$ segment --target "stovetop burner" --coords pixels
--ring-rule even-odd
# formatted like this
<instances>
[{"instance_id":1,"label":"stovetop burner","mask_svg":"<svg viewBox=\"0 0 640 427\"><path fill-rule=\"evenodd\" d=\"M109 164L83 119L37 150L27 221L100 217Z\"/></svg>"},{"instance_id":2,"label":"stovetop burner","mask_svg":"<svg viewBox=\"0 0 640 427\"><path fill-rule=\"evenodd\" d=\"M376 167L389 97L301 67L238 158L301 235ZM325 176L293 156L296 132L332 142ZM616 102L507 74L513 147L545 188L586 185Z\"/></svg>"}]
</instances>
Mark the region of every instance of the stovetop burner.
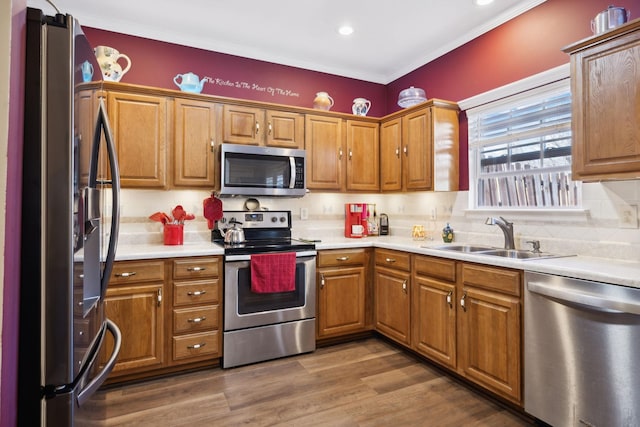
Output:
<instances>
[{"instance_id":1,"label":"stovetop burner","mask_svg":"<svg viewBox=\"0 0 640 427\"><path fill-rule=\"evenodd\" d=\"M239 255L272 252L279 252L315 250L314 242L296 240L291 238L291 211L225 211L221 220L217 221L212 232L212 241L224 248L226 255ZM233 244L225 243L222 231L226 230L231 221L241 221L245 237L245 242L240 244Z\"/></svg>"}]
</instances>

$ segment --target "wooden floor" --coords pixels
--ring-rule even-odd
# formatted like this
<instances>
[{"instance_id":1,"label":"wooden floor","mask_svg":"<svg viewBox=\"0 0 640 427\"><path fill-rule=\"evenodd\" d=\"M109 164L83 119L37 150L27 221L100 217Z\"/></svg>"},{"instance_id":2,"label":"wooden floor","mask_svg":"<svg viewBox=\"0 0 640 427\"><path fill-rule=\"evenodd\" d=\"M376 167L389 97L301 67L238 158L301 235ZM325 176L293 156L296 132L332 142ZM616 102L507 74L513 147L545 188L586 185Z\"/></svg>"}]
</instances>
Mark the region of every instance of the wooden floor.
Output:
<instances>
[{"instance_id":1,"label":"wooden floor","mask_svg":"<svg viewBox=\"0 0 640 427\"><path fill-rule=\"evenodd\" d=\"M526 426L530 424L482 395L384 341L372 338L319 349L314 353L225 370L219 368L196 372L98 391L91 403L91 412L97 419L84 425L99 426L239 426L464 426Z\"/></svg>"}]
</instances>

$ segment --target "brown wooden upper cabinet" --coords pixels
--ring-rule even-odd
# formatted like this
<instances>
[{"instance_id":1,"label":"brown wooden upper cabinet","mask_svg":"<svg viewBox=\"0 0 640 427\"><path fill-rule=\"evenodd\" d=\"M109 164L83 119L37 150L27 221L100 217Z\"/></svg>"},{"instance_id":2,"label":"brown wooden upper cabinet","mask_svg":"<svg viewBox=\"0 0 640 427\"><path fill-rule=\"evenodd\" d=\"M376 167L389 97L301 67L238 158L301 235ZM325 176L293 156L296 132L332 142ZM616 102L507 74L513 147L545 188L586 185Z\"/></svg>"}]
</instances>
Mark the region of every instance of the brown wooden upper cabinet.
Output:
<instances>
[{"instance_id":1,"label":"brown wooden upper cabinet","mask_svg":"<svg viewBox=\"0 0 640 427\"><path fill-rule=\"evenodd\" d=\"M305 146L307 153L307 188L314 190L339 191L379 191L379 126L377 122L353 120L344 120L338 117L319 115L307 114L305 125Z\"/></svg>"},{"instance_id":2,"label":"brown wooden upper cabinet","mask_svg":"<svg viewBox=\"0 0 640 427\"><path fill-rule=\"evenodd\" d=\"M459 143L458 106L454 103L433 99L419 107L392 116L381 123L381 141L380 178L382 191L457 191L459 187Z\"/></svg>"},{"instance_id":3,"label":"brown wooden upper cabinet","mask_svg":"<svg viewBox=\"0 0 640 427\"><path fill-rule=\"evenodd\" d=\"M299 113L273 110L267 110L253 107L232 105L226 104L223 108L223 141L229 143L272 146L276 147L300 149L304 148L305 122L304 115Z\"/></svg>"},{"instance_id":4,"label":"brown wooden upper cabinet","mask_svg":"<svg viewBox=\"0 0 640 427\"><path fill-rule=\"evenodd\" d=\"M173 172L173 186L190 187L201 187L210 188L214 186L215 180L215 170L214 151L218 125L216 118L216 109L219 105L209 102L176 98L174 108Z\"/></svg>"},{"instance_id":5,"label":"brown wooden upper cabinet","mask_svg":"<svg viewBox=\"0 0 640 427\"><path fill-rule=\"evenodd\" d=\"M565 48L563 52L570 53L573 113L572 122L573 143L572 150L572 172L574 180L593 181L615 179L640 178L640 18L625 25L595 37L583 40Z\"/></svg>"},{"instance_id":6,"label":"brown wooden upper cabinet","mask_svg":"<svg viewBox=\"0 0 640 427\"><path fill-rule=\"evenodd\" d=\"M115 143L120 173L122 187L164 188L167 183L166 169L167 165L167 98L161 95L157 96L133 93L110 91L107 96L107 107Z\"/></svg>"}]
</instances>

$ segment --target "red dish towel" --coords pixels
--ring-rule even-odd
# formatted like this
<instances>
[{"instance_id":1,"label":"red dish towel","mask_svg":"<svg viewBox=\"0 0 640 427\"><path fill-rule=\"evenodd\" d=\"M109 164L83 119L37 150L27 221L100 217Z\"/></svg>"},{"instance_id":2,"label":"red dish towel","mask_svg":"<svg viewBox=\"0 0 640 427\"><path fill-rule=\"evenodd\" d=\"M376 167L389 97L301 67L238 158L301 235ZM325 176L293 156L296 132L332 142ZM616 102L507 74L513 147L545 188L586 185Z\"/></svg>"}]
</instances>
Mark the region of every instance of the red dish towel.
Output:
<instances>
[{"instance_id":1,"label":"red dish towel","mask_svg":"<svg viewBox=\"0 0 640 427\"><path fill-rule=\"evenodd\" d=\"M251 255L251 290L255 293L267 293L290 292L295 290L295 280L296 258L295 252L288 252L284 253L279 253L259 254Z\"/></svg>"}]
</instances>

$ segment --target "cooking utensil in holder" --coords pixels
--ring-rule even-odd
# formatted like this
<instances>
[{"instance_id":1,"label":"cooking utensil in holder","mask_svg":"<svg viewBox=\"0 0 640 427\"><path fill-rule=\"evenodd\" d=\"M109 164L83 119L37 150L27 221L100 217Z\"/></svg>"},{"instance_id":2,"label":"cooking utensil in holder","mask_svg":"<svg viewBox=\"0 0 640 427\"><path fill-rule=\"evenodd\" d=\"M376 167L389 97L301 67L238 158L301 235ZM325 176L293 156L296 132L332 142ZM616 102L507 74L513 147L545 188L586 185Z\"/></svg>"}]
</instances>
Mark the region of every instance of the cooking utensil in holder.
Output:
<instances>
[{"instance_id":1,"label":"cooking utensil in holder","mask_svg":"<svg viewBox=\"0 0 640 427\"><path fill-rule=\"evenodd\" d=\"M183 245L184 239L184 224L170 224L168 223L164 225L164 245Z\"/></svg>"}]
</instances>

